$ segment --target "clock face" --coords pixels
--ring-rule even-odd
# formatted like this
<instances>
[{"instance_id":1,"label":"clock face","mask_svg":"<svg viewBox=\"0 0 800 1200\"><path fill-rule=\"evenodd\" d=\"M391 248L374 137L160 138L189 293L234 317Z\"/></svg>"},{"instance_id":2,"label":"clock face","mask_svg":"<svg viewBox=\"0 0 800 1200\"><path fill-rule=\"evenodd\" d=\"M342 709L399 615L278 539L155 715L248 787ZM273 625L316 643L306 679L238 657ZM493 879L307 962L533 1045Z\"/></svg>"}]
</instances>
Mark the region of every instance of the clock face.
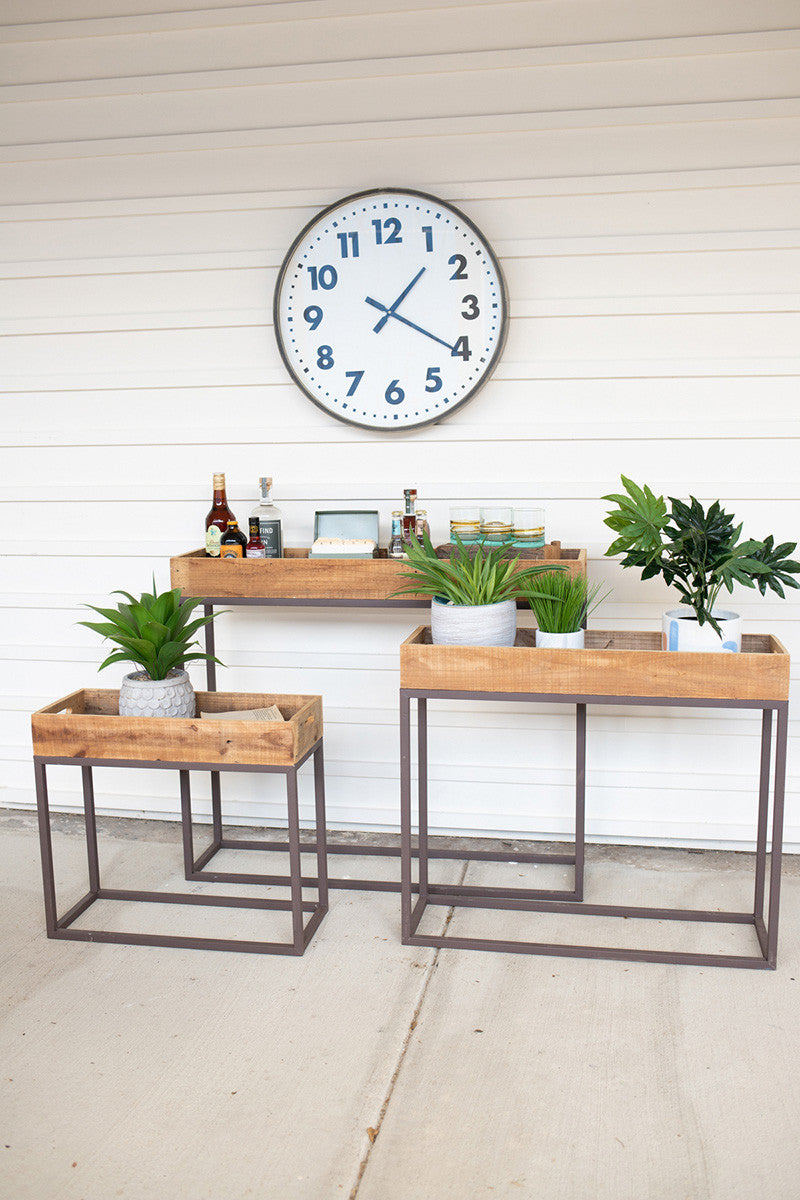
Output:
<instances>
[{"instance_id":1,"label":"clock face","mask_svg":"<svg viewBox=\"0 0 800 1200\"><path fill-rule=\"evenodd\" d=\"M457 209L429 195L404 189L380 189L352 195L323 211L302 231L284 260L275 290L274 323L280 352L293 378L312 401L338 419L366 428L396 431L437 422L473 396L490 375L502 351L507 325L506 293L500 266L481 233Z\"/></svg>"}]
</instances>

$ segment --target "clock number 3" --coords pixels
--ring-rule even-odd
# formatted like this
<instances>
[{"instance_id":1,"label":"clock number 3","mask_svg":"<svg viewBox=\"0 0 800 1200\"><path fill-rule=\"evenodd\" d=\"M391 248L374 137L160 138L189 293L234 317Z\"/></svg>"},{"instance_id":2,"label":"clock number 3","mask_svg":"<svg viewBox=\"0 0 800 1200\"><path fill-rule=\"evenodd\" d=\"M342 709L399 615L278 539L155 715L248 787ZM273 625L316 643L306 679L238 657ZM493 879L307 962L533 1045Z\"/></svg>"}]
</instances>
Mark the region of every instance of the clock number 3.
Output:
<instances>
[{"instance_id":1,"label":"clock number 3","mask_svg":"<svg viewBox=\"0 0 800 1200\"><path fill-rule=\"evenodd\" d=\"M467 320L475 320L480 314L480 310L477 296L472 294L468 294L462 297L462 302L467 308L460 313L462 317Z\"/></svg>"}]
</instances>

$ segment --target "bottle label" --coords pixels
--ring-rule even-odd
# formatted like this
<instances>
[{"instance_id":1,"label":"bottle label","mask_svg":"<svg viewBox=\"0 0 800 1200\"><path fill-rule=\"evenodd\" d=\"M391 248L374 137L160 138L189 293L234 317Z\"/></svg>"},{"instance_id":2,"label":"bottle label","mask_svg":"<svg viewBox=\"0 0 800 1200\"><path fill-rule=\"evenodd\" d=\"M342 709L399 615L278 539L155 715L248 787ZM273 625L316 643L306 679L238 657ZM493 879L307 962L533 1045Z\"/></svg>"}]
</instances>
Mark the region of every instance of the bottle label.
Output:
<instances>
[{"instance_id":1,"label":"bottle label","mask_svg":"<svg viewBox=\"0 0 800 1200\"><path fill-rule=\"evenodd\" d=\"M283 556L281 521L259 518L259 527L260 537L265 547L265 558L278 558Z\"/></svg>"},{"instance_id":2,"label":"bottle label","mask_svg":"<svg viewBox=\"0 0 800 1200\"><path fill-rule=\"evenodd\" d=\"M226 543L220 547L220 559L240 559L244 557L243 548L239 543Z\"/></svg>"},{"instance_id":3,"label":"bottle label","mask_svg":"<svg viewBox=\"0 0 800 1200\"><path fill-rule=\"evenodd\" d=\"M211 525L206 532L206 539L205 544L206 550L206 554L213 557L219 557L220 553L220 547L221 531L217 526Z\"/></svg>"}]
</instances>

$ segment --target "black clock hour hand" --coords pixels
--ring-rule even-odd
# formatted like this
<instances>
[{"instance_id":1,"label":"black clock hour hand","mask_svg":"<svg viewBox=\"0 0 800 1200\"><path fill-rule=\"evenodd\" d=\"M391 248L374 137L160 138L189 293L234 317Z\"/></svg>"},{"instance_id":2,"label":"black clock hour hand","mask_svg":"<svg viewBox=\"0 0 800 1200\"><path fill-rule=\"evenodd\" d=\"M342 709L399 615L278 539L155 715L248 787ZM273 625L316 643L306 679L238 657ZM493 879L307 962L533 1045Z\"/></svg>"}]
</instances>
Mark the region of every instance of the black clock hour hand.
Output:
<instances>
[{"instance_id":1,"label":"black clock hour hand","mask_svg":"<svg viewBox=\"0 0 800 1200\"><path fill-rule=\"evenodd\" d=\"M393 304L389 309L368 297L365 300L384 311L384 315L374 328L374 332L380 332L391 315L395 315L395 311L406 297L425 271L423 266L412 280L396 299Z\"/></svg>"}]
</instances>

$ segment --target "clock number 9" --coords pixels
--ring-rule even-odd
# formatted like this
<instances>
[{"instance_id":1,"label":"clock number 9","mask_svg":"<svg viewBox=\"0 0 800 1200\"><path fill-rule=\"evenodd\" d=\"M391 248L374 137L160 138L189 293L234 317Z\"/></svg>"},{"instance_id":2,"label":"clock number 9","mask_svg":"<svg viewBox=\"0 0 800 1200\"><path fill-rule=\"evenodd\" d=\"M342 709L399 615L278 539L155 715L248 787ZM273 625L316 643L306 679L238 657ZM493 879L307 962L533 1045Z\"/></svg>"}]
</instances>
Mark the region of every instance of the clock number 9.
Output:
<instances>
[{"instance_id":1,"label":"clock number 9","mask_svg":"<svg viewBox=\"0 0 800 1200\"><path fill-rule=\"evenodd\" d=\"M399 385L399 380L395 378L386 389L385 396L387 403L394 405L401 404L405 397L405 392Z\"/></svg>"},{"instance_id":2,"label":"clock number 9","mask_svg":"<svg viewBox=\"0 0 800 1200\"><path fill-rule=\"evenodd\" d=\"M320 345L318 349L317 365L320 369L327 370L333 367L334 363L332 347L328 345Z\"/></svg>"},{"instance_id":3,"label":"clock number 9","mask_svg":"<svg viewBox=\"0 0 800 1200\"><path fill-rule=\"evenodd\" d=\"M303 313L303 318L309 325L311 331L315 331L323 319L323 311L319 306L313 305L306 308Z\"/></svg>"}]
</instances>

